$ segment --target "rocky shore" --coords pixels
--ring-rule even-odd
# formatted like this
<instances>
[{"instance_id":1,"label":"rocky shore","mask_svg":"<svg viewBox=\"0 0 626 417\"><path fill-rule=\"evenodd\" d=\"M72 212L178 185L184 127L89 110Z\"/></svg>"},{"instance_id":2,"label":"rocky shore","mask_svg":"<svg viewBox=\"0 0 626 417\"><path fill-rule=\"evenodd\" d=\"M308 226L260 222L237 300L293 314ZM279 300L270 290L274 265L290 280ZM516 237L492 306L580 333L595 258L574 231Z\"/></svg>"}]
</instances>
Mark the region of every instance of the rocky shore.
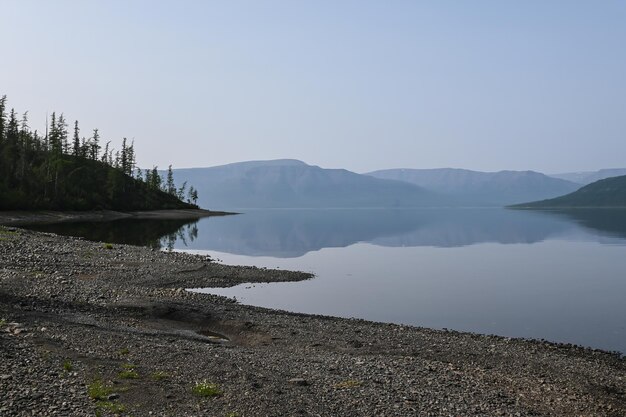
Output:
<instances>
[{"instance_id":1,"label":"rocky shore","mask_svg":"<svg viewBox=\"0 0 626 417\"><path fill-rule=\"evenodd\" d=\"M17 226L25 224L39 224L73 222L96 221L108 221L126 219L149 219L172 220L188 220L199 219L204 217L215 216L233 215L237 213L199 209L177 209L175 210L162 210L142 211L124 212L107 210L95 211L0 211L0 225L4 225Z\"/></svg>"},{"instance_id":2,"label":"rocky shore","mask_svg":"<svg viewBox=\"0 0 626 417\"><path fill-rule=\"evenodd\" d=\"M244 282L288 281L312 278L303 273L221 265L205 257L178 253L167 253L140 247L106 244L0 226L0 416L226 416L626 416L626 361L618 355L566 345L317 316L302 315L240 305L226 298L187 292L184 288L228 286Z\"/></svg>"}]
</instances>

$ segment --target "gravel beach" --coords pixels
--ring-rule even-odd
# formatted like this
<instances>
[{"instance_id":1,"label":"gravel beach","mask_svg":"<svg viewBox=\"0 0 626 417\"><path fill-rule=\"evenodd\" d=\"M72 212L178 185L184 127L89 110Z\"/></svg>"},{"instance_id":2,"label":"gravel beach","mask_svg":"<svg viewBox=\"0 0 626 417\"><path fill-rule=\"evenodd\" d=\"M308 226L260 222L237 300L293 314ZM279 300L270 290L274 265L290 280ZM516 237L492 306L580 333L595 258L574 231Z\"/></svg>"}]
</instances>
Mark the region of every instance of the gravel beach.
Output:
<instances>
[{"instance_id":1,"label":"gravel beach","mask_svg":"<svg viewBox=\"0 0 626 417\"><path fill-rule=\"evenodd\" d=\"M296 416L626 416L626 361L618 355L567 345L318 316L303 315L241 305L223 297L187 292L185 288L232 286L244 282L294 281L312 278L304 273L222 265L202 256L157 251L141 247L106 244L0 226L0 416L219 416L223 417Z\"/></svg>"}]
</instances>

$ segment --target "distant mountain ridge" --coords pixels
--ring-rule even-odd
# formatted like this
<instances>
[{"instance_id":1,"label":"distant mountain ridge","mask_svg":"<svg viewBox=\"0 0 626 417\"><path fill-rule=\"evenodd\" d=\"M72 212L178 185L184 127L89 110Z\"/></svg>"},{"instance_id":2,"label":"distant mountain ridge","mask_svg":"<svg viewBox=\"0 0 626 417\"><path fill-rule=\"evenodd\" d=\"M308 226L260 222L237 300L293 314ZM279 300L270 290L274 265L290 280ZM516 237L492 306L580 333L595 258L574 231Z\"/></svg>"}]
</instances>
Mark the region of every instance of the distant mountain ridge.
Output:
<instances>
[{"instance_id":1,"label":"distant mountain ridge","mask_svg":"<svg viewBox=\"0 0 626 417\"><path fill-rule=\"evenodd\" d=\"M603 179L587 185L572 193L556 198L520 204L512 206L518 208L626 208L626 175Z\"/></svg>"},{"instance_id":2,"label":"distant mountain ridge","mask_svg":"<svg viewBox=\"0 0 626 417\"><path fill-rule=\"evenodd\" d=\"M556 174L548 175L554 178L562 179L585 185L607 178L626 175L626 168L613 168L609 169L601 169L597 171L586 171L566 173Z\"/></svg>"},{"instance_id":3,"label":"distant mountain ridge","mask_svg":"<svg viewBox=\"0 0 626 417\"><path fill-rule=\"evenodd\" d=\"M229 210L251 208L314 208L379 207L415 207L453 205L451 199L409 183L375 178L342 169L326 169L295 160L250 161L206 168L175 169L174 174L177 185L186 181L197 189L200 197L198 203L202 206Z\"/></svg>"},{"instance_id":4,"label":"distant mountain ridge","mask_svg":"<svg viewBox=\"0 0 626 417\"><path fill-rule=\"evenodd\" d=\"M435 191L453 197L462 203L477 205L506 205L555 197L572 192L580 187L578 184L558 178L552 178L544 174L532 171L516 171L482 172L463 169L445 168L437 169L390 169L371 172L366 174L378 178L402 181L417 185L431 191Z\"/></svg>"}]
</instances>

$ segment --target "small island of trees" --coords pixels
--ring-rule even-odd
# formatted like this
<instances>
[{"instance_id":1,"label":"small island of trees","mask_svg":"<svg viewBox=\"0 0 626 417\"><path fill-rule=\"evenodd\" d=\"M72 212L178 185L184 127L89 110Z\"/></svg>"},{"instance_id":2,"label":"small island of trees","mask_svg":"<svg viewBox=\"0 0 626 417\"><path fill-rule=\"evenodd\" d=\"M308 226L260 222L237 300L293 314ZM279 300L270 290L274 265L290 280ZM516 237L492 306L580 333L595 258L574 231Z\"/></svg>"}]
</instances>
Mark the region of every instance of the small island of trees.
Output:
<instances>
[{"instance_id":1,"label":"small island of trees","mask_svg":"<svg viewBox=\"0 0 626 417\"><path fill-rule=\"evenodd\" d=\"M156 166L143 171L136 167L136 157L133 143L124 138L120 150L112 149L110 140L104 143L97 128L87 137L81 136L78 120L74 122L71 137L64 114L52 113L44 134L31 130L29 126L28 111L19 116L13 108L8 113L6 95L0 99L0 210L144 210L197 208L197 190L184 184L178 189L175 185L171 165L164 182Z\"/></svg>"}]
</instances>

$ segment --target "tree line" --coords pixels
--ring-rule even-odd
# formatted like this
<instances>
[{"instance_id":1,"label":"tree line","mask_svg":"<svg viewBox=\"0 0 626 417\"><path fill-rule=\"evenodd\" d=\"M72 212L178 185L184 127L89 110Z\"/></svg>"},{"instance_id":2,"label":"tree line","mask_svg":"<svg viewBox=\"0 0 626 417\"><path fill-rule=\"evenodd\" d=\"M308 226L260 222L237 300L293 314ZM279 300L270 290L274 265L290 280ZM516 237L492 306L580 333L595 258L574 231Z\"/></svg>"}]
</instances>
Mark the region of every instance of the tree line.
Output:
<instances>
[{"instance_id":1,"label":"tree line","mask_svg":"<svg viewBox=\"0 0 626 417\"><path fill-rule=\"evenodd\" d=\"M133 142L122 139L121 149L115 150L111 145L111 141L103 142L98 129L94 129L88 137L82 136L78 120L73 123L71 133L64 115L53 112L46 124L45 133L30 129L28 111L18 115L15 109L7 110L7 98L3 95L0 99L0 209L8 210L13 209L27 210L33 209L86 210L104 209L119 210L142 210L195 207L198 197L197 190L184 184L180 188L175 187L171 164L168 170L166 181L161 177L156 166L143 171L136 166L136 156Z\"/></svg>"}]
</instances>

